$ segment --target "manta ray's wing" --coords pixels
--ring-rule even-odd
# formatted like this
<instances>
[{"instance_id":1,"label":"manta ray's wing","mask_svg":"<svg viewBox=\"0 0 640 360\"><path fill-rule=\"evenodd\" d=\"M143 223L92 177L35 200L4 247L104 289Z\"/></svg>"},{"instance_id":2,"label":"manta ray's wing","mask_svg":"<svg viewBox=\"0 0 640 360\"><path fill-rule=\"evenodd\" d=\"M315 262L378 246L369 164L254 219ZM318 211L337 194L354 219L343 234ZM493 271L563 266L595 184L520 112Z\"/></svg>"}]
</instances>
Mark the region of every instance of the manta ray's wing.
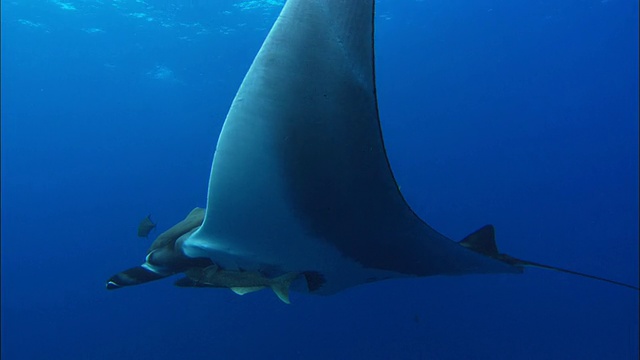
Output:
<instances>
[{"instance_id":1,"label":"manta ray's wing","mask_svg":"<svg viewBox=\"0 0 640 360\"><path fill-rule=\"evenodd\" d=\"M375 87L373 37L374 0L288 0L247 74L233 102L220 135L212 166L205 219L202 227L182 243L182 250L188 257L208 257L225 268L258 269L275 273L314 271L322 274L327 282L316 292L331 293L362 283L390 277L497 272L519 272L520 269L459 245L428 226L410 209L400 192L390 169L381 135Z\"/></svg>"}]
</instances>

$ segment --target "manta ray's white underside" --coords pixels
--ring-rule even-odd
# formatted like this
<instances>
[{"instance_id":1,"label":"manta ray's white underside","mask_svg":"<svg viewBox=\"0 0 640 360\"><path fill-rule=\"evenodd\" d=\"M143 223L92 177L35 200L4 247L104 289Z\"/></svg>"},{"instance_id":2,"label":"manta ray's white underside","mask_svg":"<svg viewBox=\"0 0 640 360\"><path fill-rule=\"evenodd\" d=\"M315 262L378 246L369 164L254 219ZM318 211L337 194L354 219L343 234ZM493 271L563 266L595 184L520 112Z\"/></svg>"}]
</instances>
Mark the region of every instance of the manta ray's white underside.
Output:
<instances>
[{"instance_id":1,"label":"manta ray's white underside","mask_svg":"<svg viewBox=\"0 0 640 360\"><path fill-rule=\"evenodd\" d=\"M205 219L201 229L177 243L188 257L207 257L224 268L258 270L274 276L282 273L312 271L321 273L327 281L316 293L328 294L363 283L393 277L499 272L520 272L520 269L463 247L437 232L417 217L402 197L389 166L381 134L376 99L373 41L374 0L288 0L247 74L234 100L219 138L211 170Z\"/></svg>"}]
</instances>

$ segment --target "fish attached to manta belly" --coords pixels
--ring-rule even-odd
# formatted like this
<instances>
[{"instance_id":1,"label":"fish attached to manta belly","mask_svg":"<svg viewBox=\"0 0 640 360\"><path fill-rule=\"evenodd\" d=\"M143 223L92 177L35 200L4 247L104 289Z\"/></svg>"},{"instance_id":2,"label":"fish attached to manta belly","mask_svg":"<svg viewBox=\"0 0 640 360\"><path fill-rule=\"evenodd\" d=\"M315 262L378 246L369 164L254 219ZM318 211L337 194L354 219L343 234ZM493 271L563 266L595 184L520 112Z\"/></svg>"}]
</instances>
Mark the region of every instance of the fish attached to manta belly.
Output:
<instances>
[{"instance_id":1,"label":"fish attached to manta belly","mask_svg":"<svg viewBox=\"0 0 640 360\"><path fill-rule=\"evenodd\" d=\"M279 299L290 305L289 294L289 290L291 283L299 277L299 273L292 272L273 278L269 278L257 271L238 271L222 270L216 264L203 268L191 268L185 272L186 277L176 281L175 285L181 287L207 287L228 288L238 295L242 295L261 290L268 287L272 289Z\"/></svg>"}]
</instances>

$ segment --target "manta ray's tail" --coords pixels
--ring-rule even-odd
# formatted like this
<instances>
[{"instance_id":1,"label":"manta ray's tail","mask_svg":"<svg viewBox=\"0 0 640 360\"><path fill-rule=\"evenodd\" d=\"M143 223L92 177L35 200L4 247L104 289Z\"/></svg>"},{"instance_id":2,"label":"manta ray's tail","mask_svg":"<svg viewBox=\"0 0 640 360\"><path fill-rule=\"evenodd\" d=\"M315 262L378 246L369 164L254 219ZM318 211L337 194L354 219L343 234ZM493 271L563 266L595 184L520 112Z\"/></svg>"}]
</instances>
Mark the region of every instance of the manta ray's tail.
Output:
<instances>
[{"instance_id":1,"label":"manta ray's tail","mask_svg":"<svg viewBox=\"0 0 640 360\"><path fill-rule=\"evenodd\" d=\"M640 292L640 288L629 284L601 277L575 271L552 266L548 265L541 264L530 261L523 260L515 258L506 254L500 254L500 260L511 264L516 266L525 267L534 267L562 272L574 275L576 275L596 280L607 282L612 284L629 288L630 288Z\"/></svg>"},{"instance_id":2,"label":"manta ray's tail","mask_svg":"<svg viewBox=\"0 0 640 360\"><path fill-rule=\"evenodd\" d=\"M640 291L639 287L609 279L557 267L537 263L530 261L519 259L506 254L499 253L495 240L495 231L493 225L487 225L468 236L459 242L459 244L474 251L501 261L514 266L522 268L527 267L534 267L557 271L606 282Z\"/></svg>"}]
</instances>

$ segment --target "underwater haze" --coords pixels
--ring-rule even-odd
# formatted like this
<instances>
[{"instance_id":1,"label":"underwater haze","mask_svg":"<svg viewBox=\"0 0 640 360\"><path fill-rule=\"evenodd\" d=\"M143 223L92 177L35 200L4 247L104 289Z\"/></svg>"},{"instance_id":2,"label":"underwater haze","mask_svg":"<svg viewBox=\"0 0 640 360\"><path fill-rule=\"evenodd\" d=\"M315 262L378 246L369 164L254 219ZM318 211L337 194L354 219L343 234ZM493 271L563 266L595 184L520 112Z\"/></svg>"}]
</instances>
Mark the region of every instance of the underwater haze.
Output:
<instances>
[{"instance_id":1,"label":"underwater haze","mask_svg":"<svg viewBox=\"0 0 640 360\"><path fill-rule=\"evenodd\" d=\"M292 292L289 306L268 290L239 296L227 289L177 288L171 278L113 292L105 290L105 282L114 273L141 263L153 239L183 218L193 207L205 207L209 173L218 135L237 89L285 1L281 0L1 0L2 210L1 215L2 359L639 359L639 291L557 272L527 268L523 274L443 276L385 281L356 287L327 297ZM377 91L385 145L399 187L414 211L438 231L457 241L486 224L494 224L499 250L516 257L639 285L638 136L638 0L475 0L378 0L375 33ZM157 224L148 239L137 237L137 224L149 214Z\"/></svg>"}]
</instances>

